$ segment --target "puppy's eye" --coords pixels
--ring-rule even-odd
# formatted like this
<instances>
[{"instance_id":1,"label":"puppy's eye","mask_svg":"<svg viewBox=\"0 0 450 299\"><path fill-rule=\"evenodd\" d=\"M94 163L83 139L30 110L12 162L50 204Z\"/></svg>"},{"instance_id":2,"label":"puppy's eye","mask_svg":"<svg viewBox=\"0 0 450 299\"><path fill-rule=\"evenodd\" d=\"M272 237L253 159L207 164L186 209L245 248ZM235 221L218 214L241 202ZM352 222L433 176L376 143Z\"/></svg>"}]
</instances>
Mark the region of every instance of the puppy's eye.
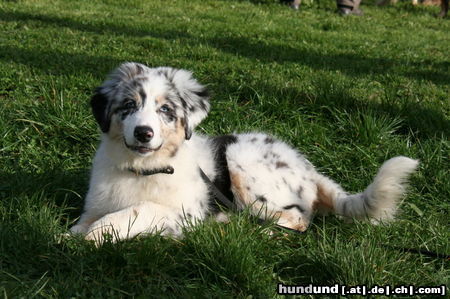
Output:
<instances>
[{"instance_id":1,"label":"puppy's eye","mask_svg":"<svg viewBox=\"0 0 450 299\"><path fill-rule=\"evenodd\" d=\"M159 110L159 111L163 113L167 113L171 111L171 109L168 105L164 105L160 107Z\"/></svg>"},{"instance_id":2,"label":"puppy's eye","mask_svg":"<svg viewBox=\"0 0 450 299\"><path fill-rule=\"evenodd\" d=\"M136 105L135 101L131 100L129 100L127 101L123 104L121 108L124 110L129 110L137 108L136 107Z\"/></svg>"}]
</instances>

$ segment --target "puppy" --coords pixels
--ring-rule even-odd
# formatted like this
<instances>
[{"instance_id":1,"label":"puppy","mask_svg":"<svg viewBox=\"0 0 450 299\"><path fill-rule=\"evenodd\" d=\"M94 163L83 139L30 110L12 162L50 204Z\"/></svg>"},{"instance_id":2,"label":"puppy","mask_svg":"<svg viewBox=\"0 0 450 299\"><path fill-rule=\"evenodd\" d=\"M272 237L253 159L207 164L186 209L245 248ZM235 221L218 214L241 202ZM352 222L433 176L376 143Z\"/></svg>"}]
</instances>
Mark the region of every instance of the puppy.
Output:
<instances>
[{"instance_id":1,"label":"puppy","mask_svg":"<svg viewBox=\"0 0 450 299\"><path fill-rule=\"evenodd\" d=\"M218 137L208 137L195 133L194 129L207 115L210 108L209 97L206 88L196 81L189 71L165 67L152 68L136 63L125 63L111 73L108 79L97 89L91 101L92 110L102 132L100 143L93 162L89 189L85 200L84 211L76 225L71 228L72 233L83 234L85 238L101 244L108 235L113 241L130 238L140 234L158 232L164 235L180 236L186 220L200 221L210 216L223 220L224 216L211 193L211 187L203 178L202 172L241 209L248 208L257 217L274 219L278 224L299 231L306 230L314 213L319 210L354 218L370 218L373 222L388 221L394 218L398 202L404 192L407 178L416 168L418 161L404 157L396 157L384 163L373 181L362 193L348 194L337 183L317 172L311 163L298 152L283 142L263 133L232 134Z\"/></svg>"}]
</instances>

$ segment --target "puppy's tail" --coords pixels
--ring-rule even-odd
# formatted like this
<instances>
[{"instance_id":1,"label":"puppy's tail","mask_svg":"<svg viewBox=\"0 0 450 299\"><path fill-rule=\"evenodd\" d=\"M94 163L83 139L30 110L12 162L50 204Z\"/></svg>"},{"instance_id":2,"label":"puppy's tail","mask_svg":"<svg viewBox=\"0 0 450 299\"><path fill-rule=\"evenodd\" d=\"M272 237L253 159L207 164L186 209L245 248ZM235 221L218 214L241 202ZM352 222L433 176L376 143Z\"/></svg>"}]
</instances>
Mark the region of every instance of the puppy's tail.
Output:
<instances>
[{"instance_id":1,"label":"puppy's tail","mask_svg":"<svg viewBox=\"0 0 450 299\"><path fill-rule=\"evenodd\" d=\"M387 161L382 165L372 183L368 186L364 192L350 195L343 191L339 185L325 177L321 176L317 182L318 192L318 206L330 210L336 214L348 217L357 218L369 218L374 222L385 222L394 218L397 209L398 203L406 190L408 177L415 171L418 165L418 161L402 156L398 156Z\"/></svg>"}]
</instances>

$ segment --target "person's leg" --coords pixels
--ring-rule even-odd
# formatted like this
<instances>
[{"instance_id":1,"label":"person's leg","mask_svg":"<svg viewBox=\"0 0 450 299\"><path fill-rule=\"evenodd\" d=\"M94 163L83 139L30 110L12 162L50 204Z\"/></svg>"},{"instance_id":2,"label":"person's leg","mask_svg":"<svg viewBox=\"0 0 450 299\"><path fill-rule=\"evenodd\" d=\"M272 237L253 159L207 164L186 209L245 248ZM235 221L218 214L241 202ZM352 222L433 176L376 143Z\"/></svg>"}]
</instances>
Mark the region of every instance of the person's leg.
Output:
<instances>
[{"instance_id":1,"label":"person's leg","mask_svg":"<svg viewBox=\"0 0 450 299\"><path fill-rule=\"evenodd\" d=\"M449 0L441 0L441 10L439 14L438 13L438 17L445 18L447 14L449 9Z\"/></svg>"}]
</instances>

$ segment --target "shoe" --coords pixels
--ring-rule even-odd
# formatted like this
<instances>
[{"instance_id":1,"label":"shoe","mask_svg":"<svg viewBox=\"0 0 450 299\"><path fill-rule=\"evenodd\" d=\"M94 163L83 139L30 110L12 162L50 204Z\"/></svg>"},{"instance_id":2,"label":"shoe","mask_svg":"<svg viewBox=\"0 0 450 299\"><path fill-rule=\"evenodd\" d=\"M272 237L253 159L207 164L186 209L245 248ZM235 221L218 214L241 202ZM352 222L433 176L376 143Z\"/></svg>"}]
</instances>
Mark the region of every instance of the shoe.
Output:
<instances>
[{"instance_id":1,"label":"shoe","mask_svg":"<svg viewBox=\"0 0 450 299\"><path fill-rule=\"evenodd\" d=\"M363 15L363 11L358 8L344 7L338 7L338 13L343 16L347 16L352 15L357 16L361 16Z\"/></svg>"}]
</instances>

